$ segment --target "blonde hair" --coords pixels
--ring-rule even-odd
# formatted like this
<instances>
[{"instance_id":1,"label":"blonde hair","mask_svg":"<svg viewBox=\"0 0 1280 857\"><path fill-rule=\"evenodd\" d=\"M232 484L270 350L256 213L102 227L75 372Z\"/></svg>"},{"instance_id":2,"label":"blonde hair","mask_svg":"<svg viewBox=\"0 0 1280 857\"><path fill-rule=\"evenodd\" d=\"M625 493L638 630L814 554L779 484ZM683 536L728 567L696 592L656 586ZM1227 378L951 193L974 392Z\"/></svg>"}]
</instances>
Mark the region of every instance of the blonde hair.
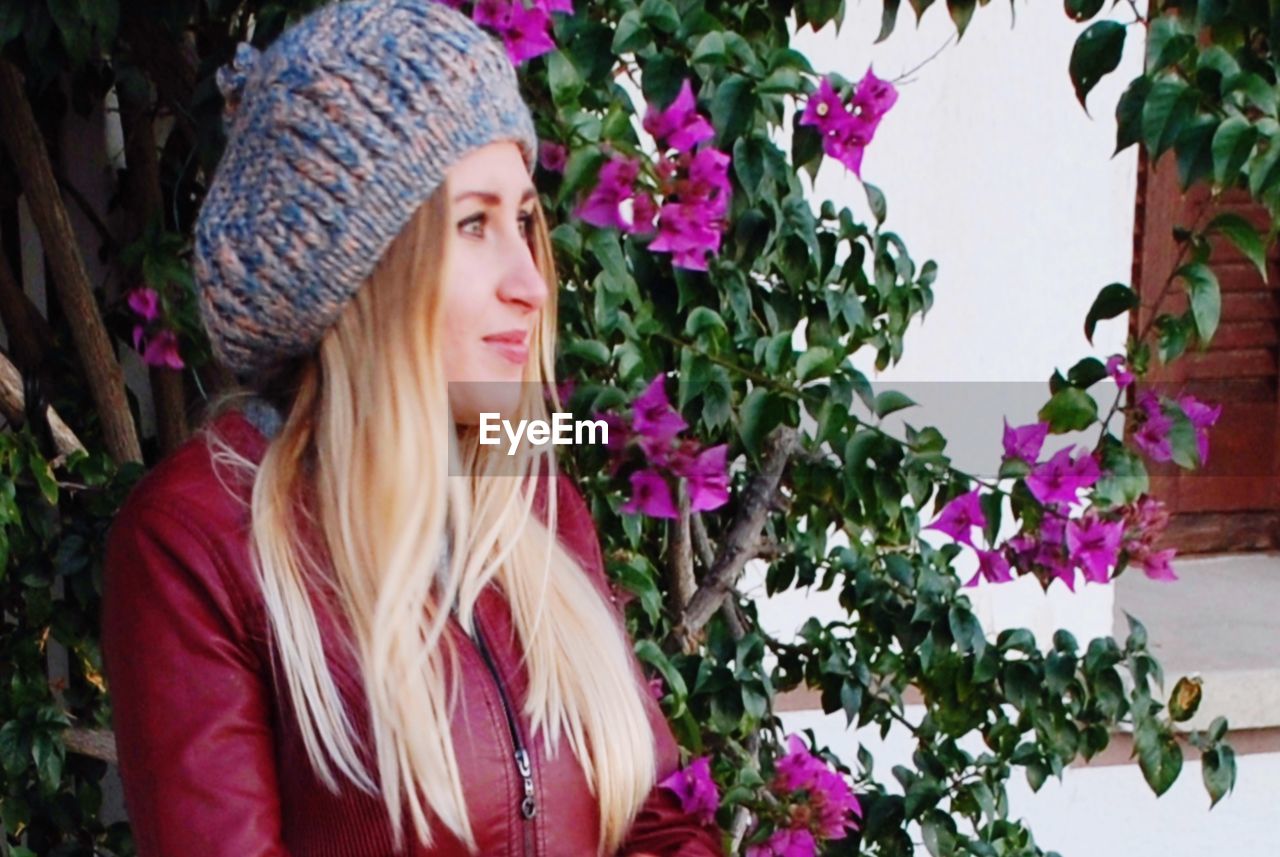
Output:
<instances>
[{"instance_id":1,"label":"blonde hair","mask_svg":"<svg viewBox=\"0 0 1280 857\"><path fill-rule=\"evenodd\" d=\"M370 794L381 792L399 849L406 807L419 840L429 848L434 837L427 809L474 853L477 849L449 725L459 686L445 687L445 657L456 672L457 655L444 632L451 609L468 629L482 588L495 579L511 606L530 681L523 711L551 754L564 734L599 804L601 851L616 851L655 780L654 742L625 635L596 585L556 539L556 465L550 444L523 457L518 478L486 478L512 472L504 448L478 445L474 429L453 424L439 349L440 299L450 217L446 190L442 185L406 225L315 352L292 365L288 401L283 424L256 466L209 432L216 460L250 472L253 563L308 757L322 783L337 793L334 770ZM351 627L350 652L360 665L372 728L376 779L362 762L355 731L326 662L325 647L308 594L308 582L326 585ZM551 289L533 340L517 419L548 419L547 406L536 390L554 387L555 275L545 217L538 206L529 239L535 261ZM320 532L328 566L309 555L296 516L300 496L312 499L315 511L302 517ZM541 476L548 482L546 525L532 515L533 487ZM243 390L212 405L207 421L235 405Z\"/></svg>"}]
</instances>

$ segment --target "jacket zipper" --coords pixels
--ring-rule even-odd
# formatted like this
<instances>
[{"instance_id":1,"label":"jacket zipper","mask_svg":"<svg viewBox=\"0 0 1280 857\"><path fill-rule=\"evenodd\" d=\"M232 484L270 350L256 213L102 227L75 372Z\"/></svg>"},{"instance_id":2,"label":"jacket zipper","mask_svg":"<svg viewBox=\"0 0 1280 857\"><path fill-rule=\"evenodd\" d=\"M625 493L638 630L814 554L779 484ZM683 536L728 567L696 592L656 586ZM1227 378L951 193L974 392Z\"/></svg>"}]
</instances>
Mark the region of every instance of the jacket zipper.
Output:
<instances>
[{"instance_id":1,"label":"jacket zipper","mask_svg":"<svg viewBox=\"0 0 1280 857\"><path fill-rule=\"evenodd\" d=\"M497 688L510 733L514 750L513 757L516 769L522 783L523 797L519 804L519 810L523 820L524 854L533 854L532 834L533 820L537 813L537 809L530 757L524 745L516 718L504 684L497 669L480 626L479 617L474 617L473 622L475 635L474 640Z\"/></svg>"}]
</instances>

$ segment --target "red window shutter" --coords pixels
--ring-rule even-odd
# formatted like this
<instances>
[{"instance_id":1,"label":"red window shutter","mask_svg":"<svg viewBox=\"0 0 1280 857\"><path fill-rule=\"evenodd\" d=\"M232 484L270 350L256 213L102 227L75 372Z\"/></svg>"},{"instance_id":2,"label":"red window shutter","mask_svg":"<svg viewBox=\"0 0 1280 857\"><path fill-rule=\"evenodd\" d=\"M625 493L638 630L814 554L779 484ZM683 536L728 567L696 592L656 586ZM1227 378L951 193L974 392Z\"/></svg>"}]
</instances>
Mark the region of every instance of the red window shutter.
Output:
<instances>
[{"instance_id":1,"label":"red window shutter","mask_svg":"<svg viewBox=\"0 0 1280 857\"><path fill-rule=\"evenodd\" d=\"M1277 412L1280 373L1277 369L1277 348L1280 343L1280 272L1274 247L1268 248L1269 285L1227 239L1214 237L1210 262L1222 288L1222 321L1209 349L1201 352L1194 348L1167 367L1153 355L1152 370L1143 382L1169 395L1185 392L1222 407L1221 418L1211 431L1208 465L1191 473L1171 464L1150 464L1153 494L1166 501L1173 516L1165 542L1185 553L1274 549L1280 546L1280 496L1276 476L1280 469L1280 421ZM1131 332L1136 333L1148 325L1156 302L1177 262L1179 251L1173 228L1203 226L1222 211L1242 215L1265 234L1270 222L1268 213L1242 190L1227 191L1215 201L1203 186L1182 194L1171 152L1153 166L1143 151L1139 158L1133 282L1143 305L1131 318ZM1161 309L1180 314L1188 305L1180 281L1171 287Z\"/></svg>"}]
</instances>

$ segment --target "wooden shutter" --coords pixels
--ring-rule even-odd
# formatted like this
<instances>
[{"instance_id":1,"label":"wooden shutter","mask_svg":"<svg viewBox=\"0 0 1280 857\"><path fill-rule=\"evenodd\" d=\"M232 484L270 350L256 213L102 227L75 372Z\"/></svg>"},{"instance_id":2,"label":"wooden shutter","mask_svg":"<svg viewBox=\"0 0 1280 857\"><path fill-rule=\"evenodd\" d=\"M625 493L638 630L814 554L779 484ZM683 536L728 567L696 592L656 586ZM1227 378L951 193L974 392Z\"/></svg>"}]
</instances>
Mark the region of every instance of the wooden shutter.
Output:
<instances>
[{"instance_id":1,"label":"wooden shutter","mask_svg":"<svg viewBox=\"0 0 1280 857\"><path fill-rule=\"evenodd\" d=\"M1187 392L1204 401L1222 405L1222 415L1210 434L1210 454L1206 468L1188 473L1173 465L1151 465L1152 493L1166 501L1173 516L1166 542L1185 553L1274 549L1280 546L1280 493L1277 489L1280 437L1277 404L1280 376L1277 370L1277 346L1280 341L1280 307L1276 287L1280 280L1274 246L1268 249L1269 282L1225 239L1213 238L1210 262L1222 287L1221 325L1209 349L1201 353L1194 348L1167 368L1154 357L1146 383L1165 393ZM1220 212L1237 212L1266 234L1270 216L1242 190L1229 191L1214 201L1205 187L1182 194L1171 152L1153 166L1144 151L1140 155L1136 213L1133 281L1143 304L1131 317L1131 332L1141 330L1151 318L1153 307L1177 261L1179 246L1173 233L1176 226L1204 225ZM1165 299L1164 310L1178 314L1188 304L1179 280Z\"/></svg>"}]
</instances>

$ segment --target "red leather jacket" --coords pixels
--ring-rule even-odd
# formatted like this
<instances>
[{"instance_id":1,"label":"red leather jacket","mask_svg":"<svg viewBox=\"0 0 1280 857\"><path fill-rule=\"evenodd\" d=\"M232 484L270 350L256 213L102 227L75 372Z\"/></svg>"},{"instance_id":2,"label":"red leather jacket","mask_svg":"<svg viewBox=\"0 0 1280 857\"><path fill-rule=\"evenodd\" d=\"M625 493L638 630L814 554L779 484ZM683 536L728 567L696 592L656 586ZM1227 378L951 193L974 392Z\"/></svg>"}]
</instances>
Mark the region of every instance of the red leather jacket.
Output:
<instances>
[{"instance_id":1,"label":"red leather jacket","mask_svg":"<svg viewBox=\"0 0 1280 857\"><path fill-rule=\"evenodd\" d=\"M219 483L203 438L195 437L147 474L127 500L109 534L105 565L102 648L112 696L120 775L140 857L381 857L393 854L433 857L468 853L443 825L435 822L436 845L425 850L406 825L407 850L396 852L383 803L340 778L341 792L331 794L313 774L285 691L274 690L263 601L249 574L248 511ZM554 758L547 758L541 737L527 742L536 814L527 820L520 810L525 785L513 759L513 735L505 716L503 690L520 721L518 734L530 735L528 723L519 715L527 684L506 600L495 588L481 596L477 615L493 668L456 623L453 627L464 672L453 731L472 823L483 855L594 855L598 831L597 807L573 752L563 742ZM709 857L722 854L719 835L683 812L669 791L655 786L620 853ZM559 537L607 593L598 539L585 503L566 477L559 480ZM368 739L368 717L355 665L338 645L329 645L330 666L363 741ZM242 414L230 411L211 426L254 461L259 460L268 441ZM645 694L657 750L659 781L677 768L678 750L659 707ZM313 598L322 634L330 641L346 627L337 612Z\"/></svg>"}]
</instances>

